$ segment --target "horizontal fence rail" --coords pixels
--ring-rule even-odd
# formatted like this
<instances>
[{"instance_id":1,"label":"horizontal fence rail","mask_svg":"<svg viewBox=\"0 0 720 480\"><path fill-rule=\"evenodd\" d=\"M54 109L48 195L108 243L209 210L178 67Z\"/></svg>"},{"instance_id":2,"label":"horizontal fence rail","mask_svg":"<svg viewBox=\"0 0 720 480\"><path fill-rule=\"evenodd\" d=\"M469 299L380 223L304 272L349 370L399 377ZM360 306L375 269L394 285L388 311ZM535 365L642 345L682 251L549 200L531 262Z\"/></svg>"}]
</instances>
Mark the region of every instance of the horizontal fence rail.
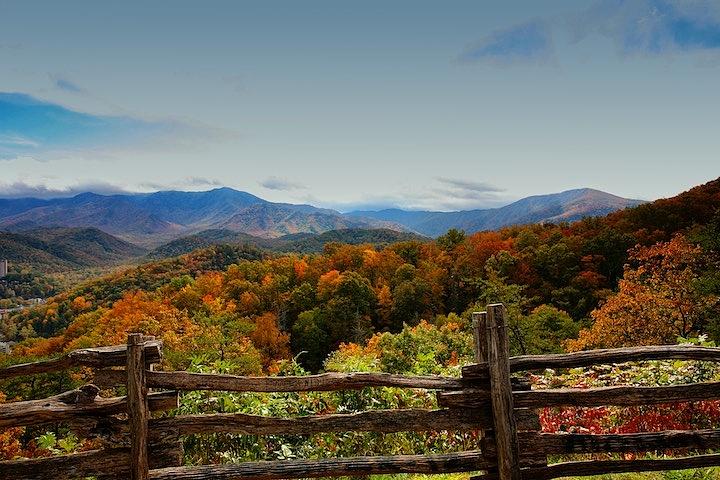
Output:
<instances>
[{"instance_id":1,"label":"horizontal fence rail","mask_svg":"<svg viewBox=\"0 0 720 480\"><path fill-rule=\"evenodd\" d=\"M128 478L130 469L131 459L130 447L122 448L109 448L53 457L5 461L0 461L0 478L16 480L65 480L89 477L121 479ZM149 445L150 468L157 469L180 465L182 461L182 449L178 446L173 447Z\"/></svg>"},{"instance_id":2,"label":"horizontal fence rail","mask_svg":"<svg viewBox=\"0 0 720 480\"><path fill-rule=\"evenodd\" d=\"M720 348L711 347L664 345L662 346L652 346L606 349L559 354L539 355L530 355L511 357L509 363L511 372L515 372L550 369L590 367L594 365L617 364L632 362L662 360L689 360L715 362L720 362ZM462 377L468 379L477 378L488 378L488 365L486 361L462 367Z\"/></svg>"},{"instance_id":3,"label":"horizontal fence rail","mask_svg":"<svg viewBox=\"0 0 720 480\"><path fill-rule=\"evenodd\" d=\"M44 399L0 404L0 428L6 428L16 426L29 426L67 422L84 418L106 416L127 412L127 397L103 398L97 397L98 388L93 385L86 385L80 389ZM167 411L179 407L179 397L177 391L152 393L147 396L147 401L152 411Z\"/></svg>"},{"instance_id":4,"label":"horizontal fence rail","mask_svg":"<svg viewBox=\"0 0 720 480\"><path fill-rule=\"evenodd\" d=\"M343 458L337 459L283 461L267 462L248 462L240 464L166 468L152 471L148 478L155 480L204 480L208 479L225 480L271 480L295 478L309 478L402 473L417 473L421 474L469 472L484 470L492 466L482 456L478 450L458 453L438 455L409 455Z\"/></svg>"},{"instance_id":5,"label":"horizontal fence rail","mask_svg":"<svg viewBox=\"0 0 720 480\"><path fill-rule=\"evenodd\" d=\"M127 345L100 347L76 350L56 359L8 366L0 369L0 381L21 376L56 372L82 366L96 368L103 368L117 366L125 366L127 362ZM154 340L146 342L146 364L160 363L162 355L162 343Z\"/></svg>"},{"instance_id":6,"label":"horizontal fence rail","mask_svg":"<svg viewBox=\"0 0 720 480\"><path fill-rule=\"evenodd\" d=\"M363 432L393 433L407 431L417 432L450 430L469 431L489 427L489 420L471 409L460 414L450 410L431 410L409 409L407 410L378 410L347 414L334 414L314 415L291 418L282 418L243 414L211 414L187 415L165 418L152 423L153 428L163 429L168 428L179 431L180 435L215 433L234 433L250 435L310 435L318 433L334 433L354 431Z\"/></svg>"},{"instance_id":7,"label":"horizontal fence rail","mask_svg":"<svg viewBox=\"0 0 720 480\"><path fill-rule=\"evenodd\" d=\"M525 450L547 455L568 454L607 453L627 453L677 449L689 449L706 450L720 448L720 430L700 430L696 431L667 431L644 433L622 434L555 434L522 432L518 434L521 448Z\"/></svg>"},{"instance_id":8,"label":"horizontal fence rail","mask_svg":"<svg viewBox=\"0 0 720 480\"><path fill-rule=\"evenodd\" d=\"M265 479L358 476L377 474L471 472L477 480L529 480L614 473L720 466L720 453L668 459L576 461L547 465L548 455L609 454L685 451L707 452L720 449L720 429L617 434L542 433L537 409L556 407L632 406L714 400L720 400L720 382L665 386L531 389L529 381L509 376L511 372L584 367L642 361L685 360L720 362L720 348L685 346L659 346L612 349L562 354L508 357L505 309L501 304L488 305L488 313L473 313L475 363L462 368L462 377L414 376L380 373L327 373L307 376L263 377L156 371L151 367L162 360L162 342L137 334L130 335L127 345L76 350L56 359L0 368L0 380L88 366L94 370L93 383L49 398L0 404L0 428L62 424L84 438L98 438L103 449L61 456L0 462L0 478L27 479L68 479L95 476L100 480L193 479ZM248 462L224 465L182 466L184 436L223 433L258 436L337 434L348 432L371 432L381 434L440 431L473 433L478 442L467 452L427 455L407 455ZM234 413L155 416L151 412L166 412L178 408L180 391L224 391L251 393L325 392L387 387L435 391L438 408L412 408L280 417ZM100 388L127 387L127 397L100 397Z\"/></svg>"},{"instance_id":9,"label":"horizontal fence rail","mask_svg":"<svg viewBox=\"0 0 720 480\"><path fill-rule=\"evenodd\" d=\"M383 373L329 373L304 376L260 377L178 372L147 371L147 387L183 390L219 390L223 391L269 393L353 390L369 387L389 387L439 390L452 389L459 389L470 384L462 379L438 376L412 376ZM99 370L95 377L98 384L110 386L122 384L126 381L127 374L121 370Z\"/></svg>"},{"instance_id":10,"label":"horizontal fence rail","mask_svg":"<svg viewBox=\"0 0 720 480\"><path fill-rule=\"evenodd\" d=\"M158 431L177 430L182 435L225 432L252 435L309 435L319 433L336 433L354 431L385 433L437 431L470 431L490 428L493 424L488 411L465 410L463 411L408 409L404 410L374 410L348 414L332 414L314 415L289 418L270 417L237 413L184 415L150 421L151 426ZM521 430L537 430L540 426L537 415L530 410L516 410L516 420Z\"/></svg>"},{"instance_id":11,"label":"horizontal fence rail","mask_svg":"<svg viewBox=\"0 0 720 480\"><path fill-rule=\"evenodd\" d=\"M712 467L720 465L720 453L711 455L699 455L691 457L683 457L668 459L613 460L566 462L539 468L529 468L524 470L524 478L542 480L548 480L556 478L574 476L587 476L618 473L661 471L677 470ZM472 477L473 480L489 480L493 476Z\"/></svg>"},{"instance_id":12,"label":"horizontal fence rail","mask_svg":"<svg viewBox=\"0 0 720 480\"><path fill-rule=\"evenodd\" d=\"M720 399L720 381L698 384L688 384L652 387L623 386L600 387L583 389L577 388L566 388L526 391L515 391L512 394L516 407L535 408L571 406L578 407L590 407L611 405L616 406L634 406ZM490 399L487 391L473 389L439 393L438 400L440 406L448 408L488 408Z\"/></svg>"}]
</instances>

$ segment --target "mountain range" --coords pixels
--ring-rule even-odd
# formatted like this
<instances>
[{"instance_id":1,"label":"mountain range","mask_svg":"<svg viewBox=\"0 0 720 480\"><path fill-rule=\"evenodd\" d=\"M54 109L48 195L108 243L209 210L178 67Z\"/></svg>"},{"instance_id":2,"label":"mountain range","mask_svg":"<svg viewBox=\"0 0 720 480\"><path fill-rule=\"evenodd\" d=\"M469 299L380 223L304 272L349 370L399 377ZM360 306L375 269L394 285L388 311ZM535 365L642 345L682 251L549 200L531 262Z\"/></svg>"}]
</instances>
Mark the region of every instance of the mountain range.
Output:
<instances>
[{"instance_id":1,"label":"mountain range","mask_svg":"<svg viewBox=\"0 0 720 480\"><path fill-rule=\"evenodd\" d=\"M348 213L348 216L359 218L370 218L399 224L423 235L434 237L441 235L451 228L461 229L469 233L484 230L493 230L512 225L539 223L571 222L585 217L602 216L615 211L645 203L640 200L627 199L594 189L584 188L565 191L560 193L527 197L502 207L489 209L480 209L450 212L428 211L411 211L396 209L388 209L376 211L356 211Z\"/></svg>"},{"instance_id":2,"label":"mountain range","mask_svg":"<svg viewBox=\"0 0 720 480\"><path fill-rule=\"evenodd\" d=\"M597 216L643 203L638 200L626 199L593 189L579 189L553 194L528 197L500 208L451 212L409 211L395 209L341 213L334 210L305 205L270 202L249 193L225 187L203 192L163 191L145 194L104 195L85 193L68 198L46 199L27 198L19 199L0 199L0 231L17 233L47 228L95 228L145 248L154 248L182 237L197 235L217 235L218 231L251 235L255 237L276 238L296 234L315 234L342 229L385 229L415 233L435 237L452 227L471 232L527 223L571 221L588 216Z\"/></svg>"},{"instance_id":3,"label":"mountain range","mask_svg":"<svg viewBox=\"0 0 720 480\"><path fill-rule=\"evenodd\" d=\"M268 202L251 194L226 187L203 192L164 191L146 194L104 195L85 193L69 198L49 199L0 199L0 230L17 232L45 227L93 227L142 246L156 246L177 238L209 229L225 229L257 236L272 238L295 233L319 233L330 230L350 228L389 228L401 231L401 226L379 220L345 216L336 211L311 206Z\"/></svg>"}]
</instances>

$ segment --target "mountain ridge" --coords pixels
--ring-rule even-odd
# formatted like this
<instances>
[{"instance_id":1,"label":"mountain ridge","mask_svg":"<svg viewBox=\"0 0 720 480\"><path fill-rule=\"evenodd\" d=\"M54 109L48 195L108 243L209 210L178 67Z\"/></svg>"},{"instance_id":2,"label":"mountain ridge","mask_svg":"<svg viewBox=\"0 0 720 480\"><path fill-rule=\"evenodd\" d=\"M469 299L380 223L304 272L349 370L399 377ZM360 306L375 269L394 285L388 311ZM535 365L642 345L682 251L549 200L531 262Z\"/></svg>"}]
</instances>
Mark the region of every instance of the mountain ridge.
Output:
<instances>
[{"instance_id":1,"label":"mountain ridge","mask_svg":"<svg viewBox=\"0 0 720 480\"><path fill-rule=\"evenodd\" d=\"M430 239L414 233L379 228L375 229L351 229L327 230L321 233L301 233L289 234L275 238L256 237L245 233L222 229L213 229L200 232L171 241L153 250L148 254L148 258L161 259L189 253L197 249L218 245L249 245L265 250L281 253L314 253L321 252L327 243L334 242L349 244L371 244L382 246L398 242L411 240L426 241Z\"/></svg>"},{"instance_id":2,"label":"mountain ridge","mask_svg":"<svg viewBox=\"0 0 720 480\"><path fill-rule=\"evenodd\" d=\"M372 219L349 218L336 211L312 206L270 202L247 192L224 187L202 192L162 191L151 193L102 195L88 192L69 197L53 199L0 199L0 230L17 232L46 227L96 228L129 242L148 247L158 246L171 240L212 228L221 228L271 238L291 233L319 233L330 230L348 228L389 228L404 231L404 227Z\"/></svg>"},{"instance_id":3,"label":"mountain ridge","mask_svg":"<svg viewBox=\"0 0 720 480\"><path fill-rule=\"evenodd\" d=\"M128 242L149 248L154 248L176 239L208 230L229 230L258 237L275 238L297 233L321 233L334 230L357 229L386 229L412 232L431 237L439 236L451 228L462 229L469 233L512 225L576 220L588 216L599 216L643 203L639 200L627 199L589 188L569 190L558 193L527 197L502 207L449 212L392 210L341 212L311 205L271 202L250 193L223 187L201 192L186 192L173 190L148 193L104 195L88 192L69 197L50 199L25 198L0 200L0 230L16 232L49 227L96 228Z\"/></svg>"},{"instance_id":4,"label":"mountain ridge","mask_svg":"<svg viewBox=\"0 0 720 480\"><path fill-rule=\"evenodd\" d=\"M399 223L421 234L435 237L441 235L451 228L462 229L469 233L485 230L493 230L508 226L535 223L544 223L569 222L591 216L601 216L646 202L642 200L628 199L591 188L579 188L551 194L529 196L501 207L448 212L438 211L419 211L396 209L387 209L375 211L358 211L348 212L349 217L355 215Z\"/></svg>"}]
</instances>

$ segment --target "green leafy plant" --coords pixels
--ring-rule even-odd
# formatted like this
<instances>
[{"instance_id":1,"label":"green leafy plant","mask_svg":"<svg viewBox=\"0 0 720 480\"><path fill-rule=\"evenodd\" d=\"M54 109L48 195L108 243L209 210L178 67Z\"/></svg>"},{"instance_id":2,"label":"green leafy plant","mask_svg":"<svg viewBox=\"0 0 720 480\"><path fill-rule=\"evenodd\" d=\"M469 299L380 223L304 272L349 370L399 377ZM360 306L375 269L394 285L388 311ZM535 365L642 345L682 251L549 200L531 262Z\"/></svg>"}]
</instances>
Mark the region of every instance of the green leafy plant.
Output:
<instances>
[{"instance_id":1,"label":"green leafy plant","mask_svg":"<svg viewBox=\"0 0 720 480\"><path fill-rule=\"evenodd\" d=\"M36 438L38 448L50 451L53 454L65 454L74 452L81 446L81 441L73 433L69 433L64 437L59 439L55 433L51 432L48 432Z\"/></svg>"}]
</instances>

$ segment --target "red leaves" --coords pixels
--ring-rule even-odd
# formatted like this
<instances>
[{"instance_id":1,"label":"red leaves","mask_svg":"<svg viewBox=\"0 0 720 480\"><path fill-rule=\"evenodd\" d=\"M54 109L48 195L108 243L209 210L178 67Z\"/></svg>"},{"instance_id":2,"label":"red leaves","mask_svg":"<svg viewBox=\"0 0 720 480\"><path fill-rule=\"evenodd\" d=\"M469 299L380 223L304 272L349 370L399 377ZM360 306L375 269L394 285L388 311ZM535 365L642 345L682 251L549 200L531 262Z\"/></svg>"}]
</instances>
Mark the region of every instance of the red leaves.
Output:
<instances>
[{"instance_id":1,"label":"red leaves","mask_svg":"<svg viewBox=\"0 0 720 480\"><path fill-rule=\"evenodd\" d=\"M549 433L621 434L628 433L655 432L669 430L711 429L720 427L720 401L704 401L700 402L679 403L647 406L618 408L612 407L574 408L545 408L540 413L542 432Z\"/></svg>"}]
</instances>

